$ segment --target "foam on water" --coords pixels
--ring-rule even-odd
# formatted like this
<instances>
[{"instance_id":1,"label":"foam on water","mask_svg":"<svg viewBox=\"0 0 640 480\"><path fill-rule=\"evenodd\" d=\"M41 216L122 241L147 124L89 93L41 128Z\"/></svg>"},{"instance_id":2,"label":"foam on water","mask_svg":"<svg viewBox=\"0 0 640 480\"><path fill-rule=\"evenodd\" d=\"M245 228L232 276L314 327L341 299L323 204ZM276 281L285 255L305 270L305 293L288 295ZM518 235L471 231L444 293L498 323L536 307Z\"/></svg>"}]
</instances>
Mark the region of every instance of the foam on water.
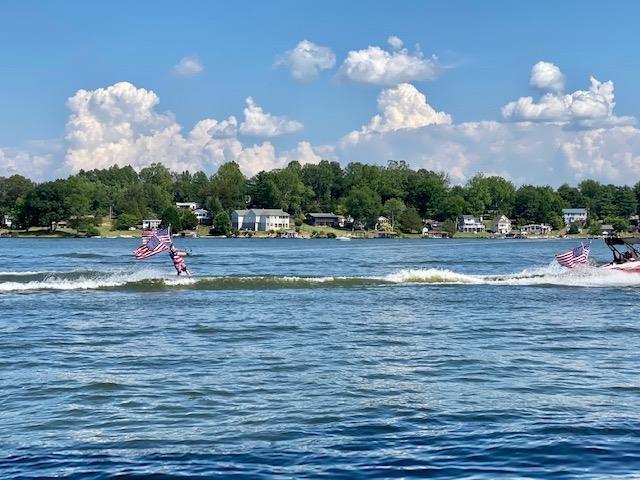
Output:
<instances>
[{"instance_id":1,"label":"foam on water","mask_svg":"<svg viewBox=\"0 0 640 480\"><path fill-rule=\"evenodd\" d=\"M404 269L382 276L327 276L315 277L293 276L221 276L199 277L176 277L154 270L98 272L3 272L9 281L0 282L0 292L59 291L117 289L129 290L184 289L221 290L291 288L330 288L416 284L435 284L537 286L591 287L623 287L640 286L640 275L596 268L577 268L569 271L555 264L549 266L523 270L517 273L500 275L469 275L445 269ZM20 281L21 276L36 276L26 281Z\"/></svg>"}]
</instances>

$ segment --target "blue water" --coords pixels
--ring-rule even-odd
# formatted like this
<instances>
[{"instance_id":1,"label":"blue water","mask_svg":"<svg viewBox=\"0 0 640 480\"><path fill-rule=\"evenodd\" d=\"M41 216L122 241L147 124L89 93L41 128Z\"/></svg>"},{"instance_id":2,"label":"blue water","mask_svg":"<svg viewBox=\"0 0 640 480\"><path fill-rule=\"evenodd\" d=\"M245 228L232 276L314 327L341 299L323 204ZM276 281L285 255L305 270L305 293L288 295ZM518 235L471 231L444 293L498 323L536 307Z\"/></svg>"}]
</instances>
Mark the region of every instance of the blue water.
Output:
<instances>
[{"instance_id":1,"label":"blue water","mask_svg":"<svg viewBox=\"0 0 640 480\"><path fill-rule=\"evenodd\" d=\"M640 307L638 303L640 276L587 269L569 272L551 264L553 254L576 245L568 241L358 240L176 240L179 246L193 249L187 260L195 278L177 280L167 255L140 262L132 259L136 239L0 239L8 262L0 277L0 478L273 478L626 478L640 469ZM608 252L600 240L591 249L596 260L607 261Z\"/></svg>"}]
</instances>

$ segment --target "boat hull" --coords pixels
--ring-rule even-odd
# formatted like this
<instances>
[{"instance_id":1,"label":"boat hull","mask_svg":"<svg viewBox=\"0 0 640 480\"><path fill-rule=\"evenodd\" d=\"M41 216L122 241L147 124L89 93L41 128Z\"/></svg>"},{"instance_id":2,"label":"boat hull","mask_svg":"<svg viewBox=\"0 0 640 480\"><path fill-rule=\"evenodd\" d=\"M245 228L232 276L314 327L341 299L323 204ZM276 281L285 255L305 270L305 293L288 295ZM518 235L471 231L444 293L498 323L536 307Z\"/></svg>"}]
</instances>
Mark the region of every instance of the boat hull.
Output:
<instances>
[{"instance_id":1,"label":"boat hull","mask_svg":"<svg viewBox=\"0 0 640 480\"><path fill-rule=\"evenodd\" d=\"M616 264L612 263L604 265L601 268L608 270L612 270L624 272L629 273L640 273L640 261L638 262L628 262L620 264Z\"/></svg>"}]
</instances>

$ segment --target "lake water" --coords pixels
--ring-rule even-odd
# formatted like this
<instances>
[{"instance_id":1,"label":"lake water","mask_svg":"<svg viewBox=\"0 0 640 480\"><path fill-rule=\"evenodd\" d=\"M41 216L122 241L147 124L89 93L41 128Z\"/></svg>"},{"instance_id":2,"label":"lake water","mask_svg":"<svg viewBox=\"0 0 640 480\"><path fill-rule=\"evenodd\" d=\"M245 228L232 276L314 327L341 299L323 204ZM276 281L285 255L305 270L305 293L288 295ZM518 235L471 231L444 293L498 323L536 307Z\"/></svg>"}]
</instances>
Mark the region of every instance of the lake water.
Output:
<instances>
[{"instance_id":1,"label":"lake water","mask_svg":"<svg viewBox=\"0 0 640 480\"><path fill-rule=\"evenodd\" d=\"M176 240L177 246L193 249L187 262L195 277L177 279L166 253L142 262L132 259L137 239L0 239L5 261L0 276L0 478L131 478L193 476L228 478L497 478L586 478L628 476L640 469L640 275L584 270L570 272L552 264L553 254L574 247L576 241L398 240ZM595 241L591 255L603 262L610 258L603 241Z\"/></svg>"}]
</instances>

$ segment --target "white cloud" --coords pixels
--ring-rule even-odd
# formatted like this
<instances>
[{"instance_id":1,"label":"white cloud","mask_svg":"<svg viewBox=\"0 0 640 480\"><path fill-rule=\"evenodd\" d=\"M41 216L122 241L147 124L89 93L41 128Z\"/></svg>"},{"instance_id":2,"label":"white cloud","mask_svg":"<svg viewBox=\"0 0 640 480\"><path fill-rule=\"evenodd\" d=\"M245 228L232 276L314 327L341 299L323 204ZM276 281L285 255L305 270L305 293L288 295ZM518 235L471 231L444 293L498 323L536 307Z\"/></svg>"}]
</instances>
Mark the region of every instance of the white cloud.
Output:
<instances>
[{"instance_id":1,"label":"white cloud","mask_svg":"<svg viewBox=\"0 0 640 480\"><path fill-rule=\"evenodd\" d=\"M22 175L33 180L42 180L52 173L55 168L54 161L55 157L52 153L38 154L19 149L11 148L0 149L0 176Z\"/></svg>"},{"instance_id":2,"label":"white cloud","mask_svg":"<svg viewBox=\"0 0 640 480\"><path fill-rule=\"evenodd\" d=\"M548 62L540 61L532 67L530 79L530 85L542 90L547 90L555 92L559 92L564 89L565 81L565 77L557 66Z\"/></svg>"},{"instance_id":3,"label":"white cloud","mask_svg":"<svg viewBox=\"0 0 640 480\"><path fill-rule=\"evenodd\" d=\"M143 89L123 81L111 86L90 91L80 90L67 101L71 113L66 128L66 166L73 172L83 169L106 168L112 165L131 165L138 169L159 161L171 169L179 171L186 169L212 171L224 162L237 161L246 174L251 175L264 168L277 168L282 160L276 156L274 147L268 142L245 148L237 137L238 121L232 116L225 120L205 119L197 123L185 136L171 113L162 113L155 110L160 100L153 91ZM272 121L271 128L291 128L287 121ZM262 113L268 120L274 117Z\"/></svg>"},{"instance_id":4,"label":"white cloud","mask_svg":"<svg viewBox=\"0 0 640 480\"><path fill-rule=\"evenodd\" d=\"M264 112L263 109L256 104L252 97L246 98L246 106L244 110L245 119L240 126L239 130L241 134L246 135L262 137L273 137L285 134L297 132L303 129L303 124L297 121L291 120L284 116L277 116Z\"/></svg>"},{"instance_id":5,"label":"white cloud","mask_svg":"<svg viewBox=\"0 0 640 480\"><path fill-rule=\"evenodd\" d=\"M435 79L441 71L436 57L425 58L419 48L412 54L406 49L397 49L396 46L403 44L398 37L390 37L388 41L395 50L391 53L377 46L370 46L366 49L349 52L339 71L339 76L355 82L386 86L392 86L399 83Z\"/></svg>"},{"instance_id":6,"label":"white cloud","mask_svg":"<svg viewBox=\"0 0 640 480\"><path fill-rule=\"evenodd\" d=\"M502 175L518 184L526 183L558 185L567 182L574 184L586 178L595 178L602 181L624 184L632 184L640 180L640 130L629 126L615 127L592 130L570 130L556 124L514 124L494 122L474 122L454 125L433 125L410 130L406 129L359 137L357 142L342 142L339 146L337 153L343 163L364 160L373 163L385 164L388 159L404 159L413 167L448 172L455 183L463 183L477 172L482 172Z\"/></svg>"},{"instance_id":7,"label":"white cloud","mask_svg":"<svg viewBox=\"0 0 640 480\"><path fill-rule=\"evenodd\" d=\"M403 46L403 42L399 37L395 36L389 36L387 40L388 44L395 50L400 50Z\"/></svg>"},{"instance_id":8,"label":"white cloud","mask_svg":"<svg viewBox=\"0 0 640 480\"><path fill-rule=\"evenodd\" d=\"M360 136L394 131L402 129L413 129L429 125L444 124L451 124L451 116L443 112L438 112L428 104L425 96L412 85L407 83L402 83L393 88L384 90L378 95L377 103L380 114L374 116L367 125L363 126L359 131L353 131L346 137L348 141L356 141Z\"/></svg>"},{"instance_id":9,"label":"white cloud","mask_svg":"<svg viewBox=\"0 0 640 480\"><path fill-rule=\"evenodd\" d=\"M174 66L172 70L176 76L185 77L191 77L196 76L203 72L204 67L200 60L198 56L195 55L191 56L187 56L182 58L179 63Z\"/></svg>"},{"instance_id":10,"label":"white cloud","mask_svg":"<svg viewBox=\"0 0 640 480\"><path fill-rule=\"evenodd\" d=\"M316 78L321 70L326 70L332 68L336 62L336 57L334 53L330 48L317 45L307 40L302 40L292 49L287 51L276 61L275 66L285 66L289 69L291 77L299 81L310 81Z\"/></svg>"},{"instance_id":11,"label":"white cloud","mask_svg":"<svg viewBox=\"0 0 640 480\"><path fill-rule=\"evenodd\" d=\"M613 81L601 82L591 76L589 90L578 90L572 93L564 94L557 89L563 87L564 77L555 65L540 62L532 69L531 83L542 88L554 91L544 94L537 103L531 96L522 97L505 105L502 109L502 115L505 120L519 122L552 122L572 125L583 128L592 128L602 126L622 125L634 123L635 119L631 117L618 117L613 114L615 103Z\"/></svg>"},{"instance_id":12,"label":"white cloud","mask_svg":"<svg viewBox=\"0 0 640 480\"><path fill-rule=\"evenodd\" d=\"M620 126L610 122L599 127L567 128L566 122L528 122L506 123L487 121L452 124L449 115L434 110L428 105L424 96L411 85L405 84L382 92L377 100L380 113L358 131L350 133L338 143L335 154L342 162L361 161L384 164L390 159L404 159L414 167L446 171L454 182L462 183L477 172L502 175L518 184L529 183L558 185L564 182L575 183L588 177L615 183L634 183L640 179L640 129L630 126ZM593 96L606 98L609 106L613 103L613 86L594 81L590 92L574 92L571 99L568 118L599 118L592 113L596 108L590 104ZM614 119L611 108L599 114L605 118ZM550 118L558 119L558 115L546 114ZM548 108L554 106L549 99Z\"/></svg>"}]
</instances>

